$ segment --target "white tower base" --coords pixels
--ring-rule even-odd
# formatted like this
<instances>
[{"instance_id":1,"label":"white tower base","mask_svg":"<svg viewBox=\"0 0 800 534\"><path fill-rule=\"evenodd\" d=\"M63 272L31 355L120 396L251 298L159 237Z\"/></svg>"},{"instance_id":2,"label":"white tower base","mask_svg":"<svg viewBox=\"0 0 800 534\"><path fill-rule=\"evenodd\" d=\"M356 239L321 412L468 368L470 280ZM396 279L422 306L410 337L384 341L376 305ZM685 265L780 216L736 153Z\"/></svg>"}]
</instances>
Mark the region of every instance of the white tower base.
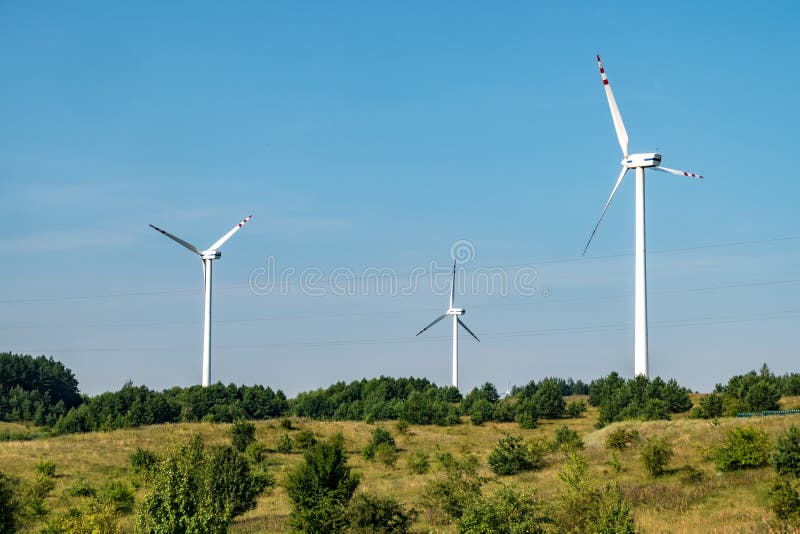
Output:
<instances>
[{"instance_id":1,"label":"white tower base","mask_svg":"<svg viewBox=\"0 0 800 534\"><path fill-rule=\"evenodd\" d=\"M635 245L635 327L634 335L635 355L635 376L642 375L648 378L648 349L646 273L645 205L645 173L643 167L636 167L636 172Z\"/></svg>"}]
</instances>

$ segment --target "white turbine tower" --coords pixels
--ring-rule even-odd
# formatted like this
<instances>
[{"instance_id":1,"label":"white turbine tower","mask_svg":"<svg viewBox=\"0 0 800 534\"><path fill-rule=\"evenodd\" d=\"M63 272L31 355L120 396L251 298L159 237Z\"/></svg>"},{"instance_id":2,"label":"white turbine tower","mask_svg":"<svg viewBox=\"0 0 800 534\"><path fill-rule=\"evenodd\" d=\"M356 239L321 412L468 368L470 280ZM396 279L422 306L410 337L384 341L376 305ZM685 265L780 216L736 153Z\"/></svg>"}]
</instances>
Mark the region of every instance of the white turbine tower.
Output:
<instances>
[{"instance_id":1,"label":"white turbine tower","mask_svg":"<svg viewBox=\"0 0 800 534\"><path fill-rule=\"evenodd\" d=\"M452 345L453 349L452 376L452 385L458 389L458 327L459 323L476 341L480 341L477 337L466 325L459 316L466 314L465 308L454 308L454 302L456 267L456 263L454 262L451 281L450 304L448 309L431 323L416 334L418 336L449 315L452 316Z\"/></svg>"},{"instance_id":2,"label":"white turbine tower","mask_svg":"<svg viewBox=\"0 0 800 534\"><path fill-rule=\"evenodd\" d=\"M598 54L597 59L602 81L604 86L617 136L623 153L622 170L597 222L583 252L584 255L625 175L629 169L635 169L636 180L635 239L635 330L634 335L635 357L635 376L641 375L648 376L647 306L646 298L646 257L645 234L645 168L693 178L703 178L703 176L688 172L671 169L660 166L662 155L655 153L628 154L628 136L601 61Z\"/></svg>"},{"instance_id":3,"label":"white turbine tower","mask_svg":"<svg viewBox=\"0 0 800 534\"><path fill-rule=\"evenodd\" d=\"M221 253L218 249L235 233L253 217L249 215L227 233L210 246L207 250L202 251L186 241L151 224L152 228L175 241L201 257L203 266L205 291L204 296L205 307L204 312L203 364L202 377L202 386L207 387L210 382L210 360L211 338L211 306L212 284L212 261L221 258Z\"/></svg>"}]
</instances>

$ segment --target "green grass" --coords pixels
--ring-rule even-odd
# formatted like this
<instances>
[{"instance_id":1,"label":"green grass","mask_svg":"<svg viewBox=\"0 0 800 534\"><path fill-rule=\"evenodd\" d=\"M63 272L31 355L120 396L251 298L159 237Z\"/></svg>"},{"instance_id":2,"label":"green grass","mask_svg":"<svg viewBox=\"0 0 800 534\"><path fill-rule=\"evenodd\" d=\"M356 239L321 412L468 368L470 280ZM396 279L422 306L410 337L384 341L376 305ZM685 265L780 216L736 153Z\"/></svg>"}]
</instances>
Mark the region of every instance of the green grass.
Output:
<instances>
[{"instance_id":1,"label":"green grass","mask_svg":"<svg viewBox=\"0 0 800 534\"><path fill-rule=\"evenodd\" d=\"M338 432L343 433L351 465L362 475L360 488L395 497L408 506L416 506L427 481L437 475L436 453L475 454L481 461L480 475L492 477L486 461L497 440L506 433L532 438L542 436L552 439L556 429L564 423L579 432L586 445L585 454L595 475L602 481L617 481L633 509L639 532L767 532L769 516L767 498L773 474L770 467L731 473L717 473L708 450L722 439L729 428L751 424L766 431L773 437L793 424L800 424L800 415L746 419L722 418L717 423L677 416L671 421L616 423L600 430L596 429L597 410L591 407L580 419L544 420L537 429L522 430L514 423L487 423L479 427L466 423L454 427L410 426L408 435L399 435L392 422L379 423L391 431L401 452L395 468L362 459L360 453L376 425L348 422L323 422L292 419L295 429L309 429L322 439ZM140 446L161 453L197 433L210 445L229 443L230 424L184 423L41 439L0 443L0 471L33 480L35 464L48 459L57 463L55 486L46 504L57 514L80 502L81 497L70 496L66 490L81 478L98 489L114 479L131 480L129 456ZM301 453L282 454L270 451L267 457L279 485L260 498L256 508L237 520L230 531L238 533L286 532L290 504L281 485L287 471L301 459ZM640 445L635 444L619 454L620 472L613 468L603 442L610 431L621 425L636 427L643 441L652 435L666 436L674 445L675 453L666 475L655 479L647 476L639 456ZM499 479L521 489L534 489L545 499L561 490L558 474L565 457L558 452L549 456L544 469ZM283 431L277 420L256 422L256 439L274 451ZM406 456L418 449L431 455L431 473L412 475L406 467ZM427 525L422 514L414 526L418 532L455 532L455 528ZM134 515L123 516L124 531L132 531ZM0 430L23 431L21 425L0 424ZM687 480L693 468L702 474L698 481ZM798 405L798 398L783 399L782 405ZM137 504L144 497L146 487L136 491ZM490 482L486 490L490 491L498 482Z\"/></svg>"}]
</instances>

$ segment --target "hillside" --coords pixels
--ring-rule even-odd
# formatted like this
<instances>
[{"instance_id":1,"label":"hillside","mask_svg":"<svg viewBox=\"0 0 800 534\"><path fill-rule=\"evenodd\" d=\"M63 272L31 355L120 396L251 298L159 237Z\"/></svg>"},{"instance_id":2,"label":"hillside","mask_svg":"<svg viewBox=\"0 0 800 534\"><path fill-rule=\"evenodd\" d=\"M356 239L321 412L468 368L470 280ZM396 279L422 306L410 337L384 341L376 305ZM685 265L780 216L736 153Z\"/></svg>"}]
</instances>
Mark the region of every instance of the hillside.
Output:
<instances>
[{"instance_id":1,"label":"hillside","mask_svg":"<svg viewBox=\"0 0 800 534\"><path fill-rule=\"evenodd\" d=\"M480 459L480 475L493 478L485 488L489 492L500 483L534 490L545 501L564 489L558 474L566 462L564 453L550 453L543 469L508 477L497 477L487 468L487 458L498 440L507 433L530 439L540 437L552 439L557 428L565 423L583 438L591 472L601 481L618 482L634 513L637 529L642 532L707 532L768 531L768 492L774 475L771 467L719 474L708 456L708 449L720 441L731 427L750 425L765 430L772 437L800 420L799 416L765 417L749 419L720 418L717 422L676 416L670 421L633 422L615 423L596 430L597 409L591 408L578 419L541 420L537 429L524 430L514 423L487 423L481 427L467 423L448 427L411 425L408 432L402 436L391 421L381 424L395 435L401 453L395 467L365 460L359 455L376 425L357 422L324 422L293 418L293 428L310 430L321 439L342 432L352 467L362 475L360 488L392 496L408 506L418 507L426 482L438 476L437 453L449 452L457 456L470 452ZM208 445L228 443L231 424L215 423L176 423L129 429L62 436L26 442L13 441L0 444L0 471L26 479L33 478L35 464L48 459L56 463L55 487L46 501L55 514L79 503L81 497L69 496L67 490L81 479L98 488L116 478L130 483L130 456L139 446L161 453L198 433ZM275 452L279 438L285 431L276 420L256 421L256 439L270 449L267 461L278 485L259 498L257 507L235 521L231 532L287 532L290 503L281 485L286 472L303 457L297 452L283 454ZM667 437L674 446L675 454L665 475L654 479L646 474L640 459L640 444L621 452L615 462L604 446L608 433L621 426L638 429L642 440L655 435ZM431 473L412 475L406 467L407 457L416 450L431 455ZM415 532L456 532L453 526L433 525L423 512L414 524ZM132 531L134 515L123 516L124 531ZM23 425L2 423L0 428L19 432ZM796 406L798 398L782 398L782 406ZM137 503L146 494L145 486L136 491Z\"/></svg>"}]
</instances>

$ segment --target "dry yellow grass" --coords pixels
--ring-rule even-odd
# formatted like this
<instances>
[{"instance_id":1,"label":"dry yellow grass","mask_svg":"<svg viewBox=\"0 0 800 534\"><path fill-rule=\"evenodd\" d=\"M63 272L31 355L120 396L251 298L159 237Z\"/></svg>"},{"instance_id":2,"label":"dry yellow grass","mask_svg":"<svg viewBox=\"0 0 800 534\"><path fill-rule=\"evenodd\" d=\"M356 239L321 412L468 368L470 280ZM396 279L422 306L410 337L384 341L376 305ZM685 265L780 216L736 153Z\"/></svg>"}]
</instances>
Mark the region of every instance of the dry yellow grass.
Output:
<instances>
[{"instance_id":1,"label":"dry yellow grass","mask_svg":"<svg viewBox=\"0 0 800 534\"><path fill-rule=\"evenodd\" d=\"M362 459L359 452L368 441L374 426L363 423L294 420L294 427L310 430L323 439L339 432L344 436L346 448L351 455L350 463L361 476L360 488L391 496L410 506L417 505L427 481L437 476L436 453L475 454L481 461L481 475L492 476L486 461L497 440L506 433L551 439L557 427L565 424L578 431L586 445L585 453L596 476L603 481L618 482L633 508L638 529L642 532L694 533L699 532L767 532L768 492L773 475L770 467L733 473L717 473L708 456L709 448L722 439L729 428L752 424L773 436L795 423L800 424L800 416L773 417L746 419L721 418L718 423L678 417L671 421L616 423L600 430L596 429L597 411L591 407L583 417L572 420L542 421L537 429L522 430L514 423L499 424L491 423L478 427L466 423L455 427L411 426L408 435L400 436L391 422L381 423L395 435L400 451L399 460L394 468ZM32 478L35 464L43 460L56 461L58 477L48 505L58 513L75 504L80 498L67 496L64 491L81 477L97 488L114 478L128 479L129 475L129 456L138 446L162 452L198 433L210 445L228 443L230 424L185 423L99 433L63 436L44 440L0 443L0 471L25 478ZM271 453L268 458L279 485L260 498L256 508L237 520L231 531L236 533L286 532L290 505L281 484L286 472L302 458L299 453L283 454ZM674 444L675 453L668 474L657 479L649 478L641 464L637 445L619 454L620 472L613 467L604 445L608 432L620 426L636 427L643 439L654 435L665 436ZM557 494L562 486L558 476L564 460L562 454L552 454L545 469L500 480L521 489L534 489L545 499ZM406 466L407 455L416 449L430 454L433 468L430 474L412 476ZM274 451L283 430L276 421L256 422L257 439ZM421 520L414 527L421 532L455 532L452 528L428 525ZM688 466L703 473L699 481L687 482ZM122 518L127 531L132 529L133 516ZM782 401L788 405L800 405L800 397ZM137 501L142 498L146 489L137 490Z\"/></svg>"}]
</instances>

